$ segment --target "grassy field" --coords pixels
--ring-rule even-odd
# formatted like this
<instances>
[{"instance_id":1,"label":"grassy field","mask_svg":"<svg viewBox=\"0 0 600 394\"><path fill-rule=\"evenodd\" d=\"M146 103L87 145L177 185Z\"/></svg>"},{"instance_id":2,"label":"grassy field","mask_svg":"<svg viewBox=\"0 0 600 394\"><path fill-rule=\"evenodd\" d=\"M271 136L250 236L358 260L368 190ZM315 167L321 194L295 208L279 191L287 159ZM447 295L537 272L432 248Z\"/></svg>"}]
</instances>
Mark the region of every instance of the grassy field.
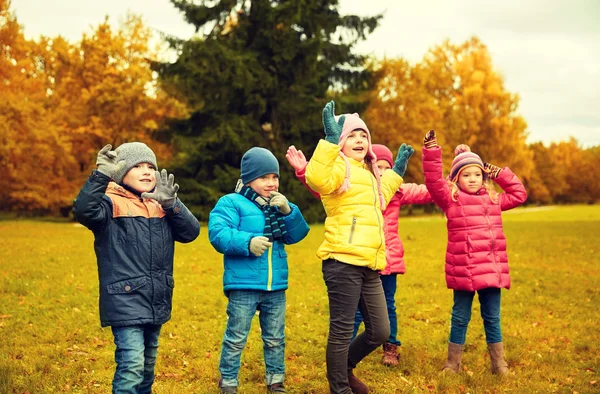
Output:
<instances>
[{"instance_id":1,"label":"grassy field","mask_svg":"<svg viewBox=\"0 0 600 394\"><path fill-rule=\"evenodd\" d=\"M513 288L503 292L502 327L511 372L507 378L492 377L477 301L469 329L463 371L457 376L440 376L439 372L445 360L452 295L445 287L443 261L446 238L445 221L441 216L400 219L400 232L405 243L408 272L399 278L397 300L402 345L400 366L390 369L380 363L381 351L377 350L359 365L355 373L370 386L373 393L585 393L600 392L600 318L597 310L600 302L600 205L517 209L504 215ZM98 284L91 232L75 224L27 221L1 221L0 229L0 393L109 393L114 368L112 335L109 328L100 328L97 306ZM174 310L172 320L163 327L154 393L217 393L219 351L226 320L226 300L222 291L222 259L208 243L206 227L202 227L200 239L188 245L178 245L176 253ZM290 393L328 393L325 371L325 350L328 325L327 298L320 265L314 254L322 238L323 226L315 225L305 241L289 248L290 274L286 333L287 385ZM240 393L265 393L261 342L256 318L243 358Z\"/></svg>"}]
</instances>

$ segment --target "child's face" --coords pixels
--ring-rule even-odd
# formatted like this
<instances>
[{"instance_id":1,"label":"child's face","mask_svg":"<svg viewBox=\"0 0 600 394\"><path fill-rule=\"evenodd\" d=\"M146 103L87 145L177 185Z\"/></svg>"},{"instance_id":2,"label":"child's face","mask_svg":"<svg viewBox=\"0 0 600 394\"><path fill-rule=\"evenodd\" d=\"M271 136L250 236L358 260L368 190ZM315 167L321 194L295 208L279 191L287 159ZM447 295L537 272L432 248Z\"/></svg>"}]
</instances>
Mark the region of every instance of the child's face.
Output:
<instances>
[{"instance_id":1,"label":"child's face","mask_svg":"<svg viewBox=\"0 0 600 394\"><path fill-rule=\"evenodd\" d=\"M483 180L483 176L481 168L474 166L468 166L461 171L458 178L458 186L464 191L471 193L475 193L481 189L482 184Z\"/></svg>"},{"instance_id":2,"label":"child's face","mask_svg":"<svg viewBox=\"0 0 600 394\"><path fill-rule=\"evenodd\" d=\"M367 132L359 129L351 132L348 136L342 148L342 153L348 157L360 162L362 162L368 152L369 145L368 136Z\"/></svg>"},{"instance_id":3,"label":"child's face","mask_svg":"<svg viewBox=\"0 0 600 394\"><path fill-rule=\"evenodd\" d=\"M247 184L247 186L253 189L256 193L265 198L269 198L272 191L277 191L279 186L279 176L273 173L262 176L254 180Z\"/></svg>"},{"instance_id":4,"label":"child's face","mask_svg":"<svg viewBox=\"0 0 600 394\"><path fill-rule=\"evenodd\" d=\"M123 183L137 191L141 193L145 192L149 192L154 189L156 184L155 169L154 165L147 163L140 163L131 168L127 173L123 179Z\"/></svg>"},{"instance_id":5,"label":"child's face","mask_svg":"<svg viewBox=\"0 0 600 394\"><path fill-rule=\"evenodd\" d=\"M388 170L392 168L391 167L387 160L377 160L376 164L379 170L380 177L381 176Z\"/></svg>"}]
</instances>

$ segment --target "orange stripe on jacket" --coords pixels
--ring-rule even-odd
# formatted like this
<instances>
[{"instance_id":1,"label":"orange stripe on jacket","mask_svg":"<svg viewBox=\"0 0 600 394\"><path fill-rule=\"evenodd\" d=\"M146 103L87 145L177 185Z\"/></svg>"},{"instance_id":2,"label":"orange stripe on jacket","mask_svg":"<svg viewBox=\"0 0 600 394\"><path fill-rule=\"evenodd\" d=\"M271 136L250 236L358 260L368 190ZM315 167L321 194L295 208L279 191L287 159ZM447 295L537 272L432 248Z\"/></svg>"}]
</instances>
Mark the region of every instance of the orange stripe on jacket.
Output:
<instances>
[{"instance_id":1,"label":"orange stripe on jacket","mask_svg":"<svg viewBox=\"0 0 600 394\"><path fill-rule=\"evenodd\" d=\"M154 200L148 199L141 199L121 186L111 181L105 194L111 199L113 207L113 218L122 217L162 218L166 215L159 203Z\"/></svg>"}]
</instances>

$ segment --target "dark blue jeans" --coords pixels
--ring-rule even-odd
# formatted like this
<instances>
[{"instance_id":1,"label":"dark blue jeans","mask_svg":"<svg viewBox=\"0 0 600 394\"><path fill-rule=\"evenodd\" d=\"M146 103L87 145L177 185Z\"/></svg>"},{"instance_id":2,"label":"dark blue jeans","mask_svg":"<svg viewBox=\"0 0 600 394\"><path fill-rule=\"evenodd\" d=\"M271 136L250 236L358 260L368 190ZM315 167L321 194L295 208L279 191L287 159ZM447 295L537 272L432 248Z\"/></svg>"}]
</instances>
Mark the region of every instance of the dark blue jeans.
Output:
<instances>
[{"instance_id":1,"label":"dark blue jeans","mask_svg":"<svg viewBox=\"0 0 600 394\"><path fill-rule=\"evenodd\" d=\"M483 320L487 343L495 343L502 342L502 337L500 319L501 289L497 288L488 288L477 291L480 304L481 314ZM463 291L454 290L454 303L452 311L450 338L450 342L457 344L464 344L466 339L466 333L471 317L472 304L475 292Z\"/></svg>"},{"instance_id":2,"label":"dark blue jeans","mask_svg":"<svg viewBox=\"0 0 600 394\"><path fill-rule=\"evenodd\" d=\"M253 318L258 310L263 344L264 357L266 368L266 384L283 383L285 371L284 357L285 345L284 331L285 325L286 298L285 291L234 290L227 293L229 301L227 308L228 321L223 341L219 367L222 387L238 386L238 376L242 352L245 347Z\"/></svg>"},{"instance_id":3,"label":"dark blue jeans","mask_svg":"<svg viewBox=\"0 0 600 394\"><path fill-rule=\"evenodd\" d=\"M323 276L327 288L329 303L329 330L326 354L327 376L331 393L340 394L351 394L348 379L348 370L353 370L361 360L386 341L390 334L385 302L385 298L378 272L365 267L357 266L331 259L323 261L322 267ZM352 339L353 326L355 313L358 306L364 319L366 330Z\"/></svg>"},{"instance_id":4,"label":"dark blue jeans","mask_svg":"<svg viewBox=\"0 0 600 394\"><path fill-rule=\"evenodd\" d=\"M401 341L397 339L398 327L398 323L395 302L395 296L397 288L397 274L392 274L388 275L380 275L380 280L381 280L387 306L388 316L390 323L390 336L386 342L401 346ZM355 315L353 338L355 337L362 322L363 322L363 318L358 308Z\"/></svg>"},{"instance_id":5,"label":"dark blue jeans","mask_svg":"<svg viewBox=\"0 0 600 394\"><path fill-rule=\"evenodd\" d=\"M158 349L158 339L162 325L149 325L143 325L123 327L112 327L112 330L116 347L115 354L115 361L117 365L113 381L112 394L134 394L151 393L152 385L154 381L154 370Z\"/></svg>"}]
</instances>

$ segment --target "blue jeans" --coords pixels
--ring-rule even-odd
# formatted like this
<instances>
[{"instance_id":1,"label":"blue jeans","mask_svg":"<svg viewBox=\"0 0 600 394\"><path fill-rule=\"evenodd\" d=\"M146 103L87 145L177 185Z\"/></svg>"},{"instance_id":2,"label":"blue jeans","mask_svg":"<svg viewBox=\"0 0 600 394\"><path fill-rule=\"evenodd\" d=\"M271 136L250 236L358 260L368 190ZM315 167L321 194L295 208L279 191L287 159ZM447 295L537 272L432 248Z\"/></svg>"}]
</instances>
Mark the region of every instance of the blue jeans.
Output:
<instances>
[{"instance_id":1,"label":"blue jeans","mask_svg":"<svg viewBox=\"0 0 600 394\"><path fill-rule=\"evenodd\" d=\"M158 339L162 325L144 325L121 327L112 327L112 330L116 347L115 354L115 361L117 365L113 381L112 394L126 394L151 393L152 385L154 381L154 370L158 349Z\"/></svg>"},{"instance_id":2,"label":"blue jeans","mask_svg":"<svg viewBox=\"0 0 600 394\"><path fill-rule=\"evenodd\" d=\"M483 320L487 343L495 343L502 342L502 337L500 319L501 289L497 288L488 288L477 291L481 309L481 315ZM454 290L454 303L452 311L450 338L450 342L457 344L464 344L466 339L466 334L471 315L472 304L475 292L463 291Z\"/></svg>"},{"instance_id":3,"label":"blue jeans","mask_svg":"<svg viewBox=\"0 0 600 394\"><path fill-rule=\"evenodd\" d=\"M266 384L283 383L285 371L284 359L285 343L284 332L285 322L286 300L285 290L277 291L234 290L227 293L229 301L227 308L228 321L223 341L219 367L222 387L239 386L238 377L242 352L246 344L252 320L257 310L259 313L259 319L263 343L264 357L266 369Z\"/></svg>"},{"instance_id":4,"label":"blue jeans","mask_svg":"<svg viewBox=\"0 0 600 394\"><path fill-rule=\"evenodd\" d=\"M390 336L386 342L401 346L401 341L397 339L398 327L398 323L395 304L395 296L397 288L397 274L392 274L388 275L380 275L380 278L384 292L390 324ZM363 322L363 318L358 308L355 315L353 338L355 337L362 322Z\"/></svg>"}]
</instances>

